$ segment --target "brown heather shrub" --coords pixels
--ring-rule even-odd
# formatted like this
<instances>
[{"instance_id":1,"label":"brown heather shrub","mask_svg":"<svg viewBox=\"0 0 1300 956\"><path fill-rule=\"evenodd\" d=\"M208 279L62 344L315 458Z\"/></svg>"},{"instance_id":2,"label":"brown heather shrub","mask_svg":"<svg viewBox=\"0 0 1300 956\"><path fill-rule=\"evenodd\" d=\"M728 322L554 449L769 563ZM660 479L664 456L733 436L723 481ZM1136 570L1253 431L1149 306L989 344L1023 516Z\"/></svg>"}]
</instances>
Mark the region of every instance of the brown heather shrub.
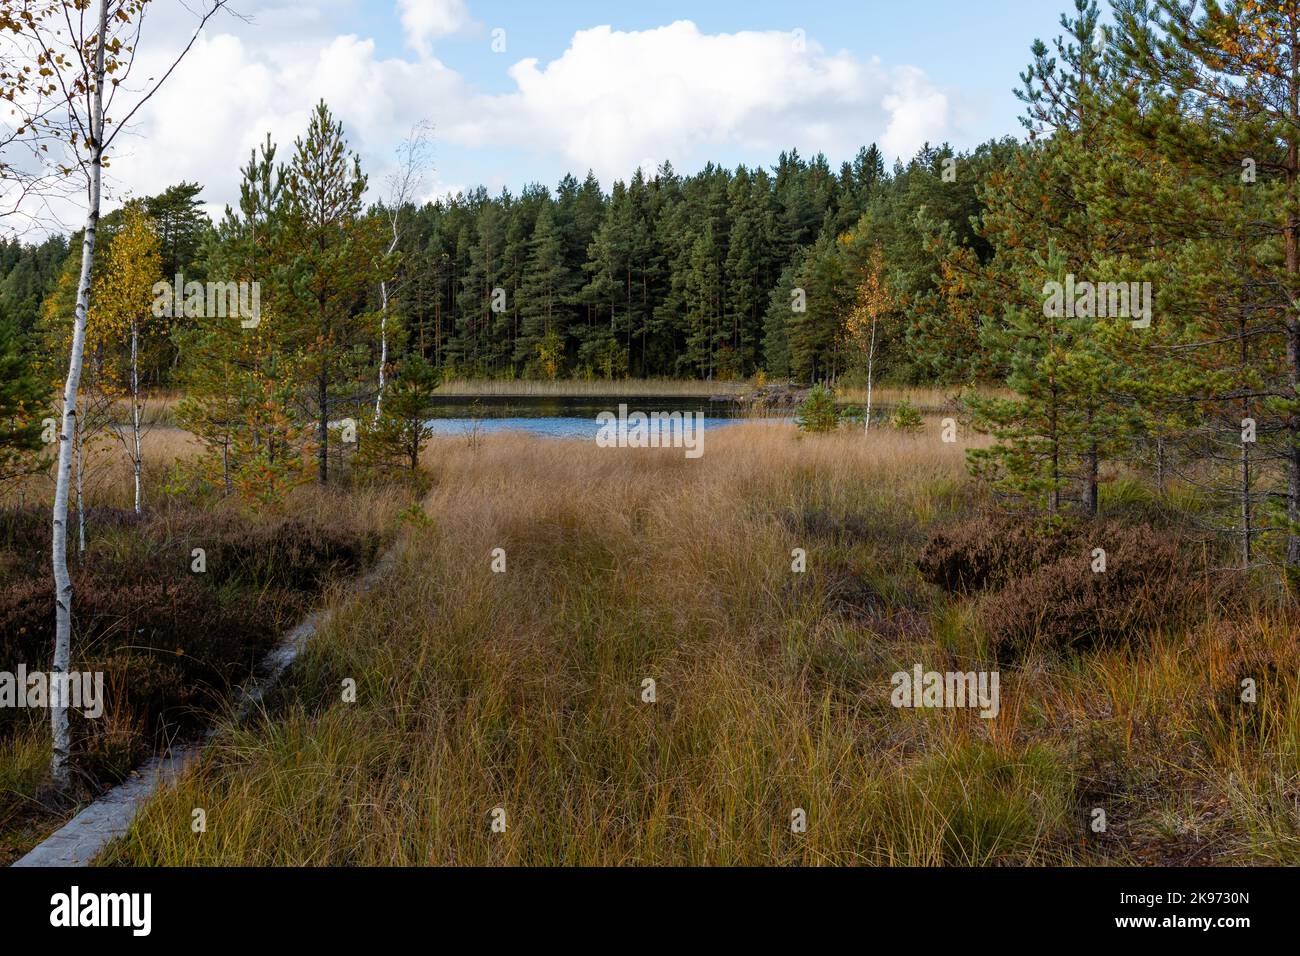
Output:
<instances>
[{"instance_id":1,"label":"brown heather shrub","mask_svg":"<svg viewBox=\"0 0 1300 956\"><path fill-rule=\"evenodd\" d=\"M332 523L318 516L260 516L254 519L232 510L173 509L139 517L130 511L102 507L88 510L89 551L84 560L101 582L150 580L190 575L192 548L202 548L207 556L204 583L216 586L231 584L259 587L280 587L309 593L320 590L332 574L350 574L371 563L379 546L378 536L354 529L346 517ZM9 578L43 572L48 567L51 532L48 509L28 508L20 510L0 510L0 551L12 554ZM82 559L72 553L69 561L74 565ZM70 548L75 550L75 533L70 535Z\"/></svg>"},{"instance_id":2,"label":"brown heather shrub","mask_svg":"<svg viewBox=\"0 0 1300 956\"><path fill-rule=\"evenodd\" d=\"M51 521L49 509L29 507L21 509L0 508L0 552L7 552L16 555L29 555L38 552L48 552L51 534ZM22 569L16 568L20 573Z\"/></svg>"},{"instance_id":3,"label":"brown heather shrub","mask_svg":"<svg viewBox=\"0 0 1300 956\"><path fill-rule=\"evenodd\" d=\"M26 577L0 586L0 669L12 671L17 662L26 662L30 669L41 655L35 652L38 646L50 645L43 653L47 659L52 650L52 636L54 623L52 578L46 577Z\"/></svg>"},{"instance_id":4,"label":"brown heather shrub","mask_svg":"<svg viewBox=\"0 0 1300 956\"><path fill-rule=\"evenodd\" d=\"M1013 658L1033 644L1046 648L1080 651L1143 641L1156 633L1188 623L1203 615L1212 587L1208 576L1175 536L1143 526L1129 527L1117 524L1098 524L1066 538L1065 552L1059 558L1017 577L1011 577L999 591L984 598L977 617L999 659ZM1093 572L1092 549L1103 548L1106 553L1106 571Z\"/></svg>"},{"instance_id":5,"label":"brown heather shrub","mask_svg":"<svg viewBox=\"0 0 1300 956\"><path fill-rule=\"evenodd\" d=\"M93 508L86 516L93 533L87 553L70 556L74 592L73 669L105 672L106 713L101 721L74 720L74 745L84 759L78 765L94 774L134 763L160 736L194 729L253 668L283 630L290 627L332 575L353 573L372 559L379 541L346 520L331 523L323 512L302 517L266 516L253 519L235 512L167 508L143 517L119 509ZM0 548L9 570L0 580L0 669L14 671L21 662L29 671L49 669L54 637L53 585L48 556L51 526L44 508L0 510ZM20 730L26 717L8 709L0 713L0 740ZM191 550L198 546L206 551L206 573L191 572Z\"/></svg>"},{"instance_id":6,"label":"brown heather shrub","mask_svg":"<svg viewBox=\"0 0 1300 956\"><path fill-rule=\"evenodd\" d=\"M344 524L280 516L260 518L254 523L232 512L192 512L164 519L149 528L149 536L164 543L169 560L188 570L193 547L205 549L208 583L219 585L228 583L280 587L302 592L318 592L332 575L354 573L372 562L380 543L376 536L360 533Z\"/></svg>"},{"instance_id":7,"label":"brown heather shrub","mask_svg":"<svg viewBox=\"0 0 1300 956\"><path fill-rule=\"evenodd\" d=\"M999 588L1014 580L1022 578L1065 554L1070 544L1070 533L1064 529L1050 530L1029 518L986 515L939 529L929 539L917 561L918 569L925 580L950 592L969 593Z\"/></svg>"},{"instance_id":8,"label":"brown heather shrub","mask_svg":"<svg viewBox=\"0 0 1300 956\"><path fill-rule=\"evenodd\" d=\"M106 700L119 704L116 722L138 721L151 733L192 727L201 713L215 705L226 690L245 678L299 608L300 602L273 591L234 595L200 583L196 576L104 582L89 572L74 573L73 670L104 671ZM0 669L14 671L20 662L30 671L48 669L53 645L54 616L51 610L52 578L48 575L0 587ZM14 711L0 711L0 736L4 733Z\"/></svg>"}]
</instances>

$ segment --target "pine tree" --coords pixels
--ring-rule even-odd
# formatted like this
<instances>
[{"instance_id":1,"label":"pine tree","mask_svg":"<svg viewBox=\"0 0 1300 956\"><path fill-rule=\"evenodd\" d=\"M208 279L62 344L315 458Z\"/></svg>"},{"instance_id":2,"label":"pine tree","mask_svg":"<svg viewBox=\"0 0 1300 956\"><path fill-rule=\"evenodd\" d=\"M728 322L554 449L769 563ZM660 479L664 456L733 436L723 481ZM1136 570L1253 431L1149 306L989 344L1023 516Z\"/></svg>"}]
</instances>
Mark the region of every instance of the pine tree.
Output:
<instances>
[{"instance_id":1,"label":"pine tree","mask_svg":"<svg viewBox=\"0 0 1300 956\"><path fill-rule=\"evenodd\" d=\"M400 468L412 474L418 471L420 453L432 434L428 417L430 404L439 382L436 371L420 357L411 355L404 359L390 387L379 417L366 424L360 435L357 461L360 472L381 476L390 475Z\"/></svg>"},{"instance_id":2,"label":"pine tree","mask_svg":"<svg viewBox=\"0 0 1300 956\"><path fill-rule=\"evenodd\" d=\"M458 253L465 265L457 301L459 347L465 371L475 375L486 375L493 367L492 359L499 337L493 333L500 332L509 308L504 282L505 212L481 190L474 200L477 206L476 228L472 236L466 229L461 236L463 244Z\"/></svg>"},{"instance_id":3,"label":"pine tree","mask_svg":"<svg viewBox=\"0 0 1300 956\"><path fill-rule=\"evenodd\" d=\"M330 422L338 411L350 411L354 421L361 416L361 403L373 397L368 390L369 347L377 333L375 316L366 311L366 295L384 273L382 236L374 220L362 215L366 182L357 157L349 153L341 123L335 121L323 100L313 112L305 138L296 140L296 151L285 176L285 246L294 253L287 265L290 277L282 314L296 333L298 348L295 365L304 378L301 398L317 425L318 482L328 483Z\"/></svg>"},{"instance_id":4,"label":"pine tree","mask_svg":"<svg viewBox=\"0 0 1300 956\"><path fill-rule=\"evenodd\" d=\"M554 222L552 202L548 199L540 208L530 243L530 250L520 293L521 332L515 358L518 362L532 362L544 378L555 379L562 367L563 351L556 345L563 340L568 324L564 293L567 276L563 261L562 239Z\"/></svg>"},{"instance_id":5,"label":"pine tree","mask_svg":"<svg viewBox=\"0 0 1300 956\"><path fill-rule=\"evenodd\" d=\"M622 291L620 280L622 271L617 252L616 228L611 215L598 228L588 249L584 270L590 278L577 295L577 302L586 306L593 321L582 333L578 353L579 361L593 371L602 365L610 371L606 378L612 377L614 365L620 364L615 358L619 345L618 309Z\"/></svg>"},{"instance_id":6,"label":"pine tree","mask_svg":"<svg viewBox=\"0 0 1300 956\"><path fill-rule=\"evenodd\" d=\"M1053 520L1061 514L1077 449L1069 433L1070 403L1072 398L1065 384L1064 367L1077 343L1080 324L1050 310L1008 305L1000 323L986 323L981 334L982 346L1007 361L1006 385L1016 393L1016 397L969 397L977 427L992 434L998 443L992 448L971 450L968 455L975 473L1000 491L1037 500ZM1058 253L1049 264L1022 277L1021 298L1031 301L1042 292L1042 274L1064 274L1065 267Z\"/></svg>"},{"instance_id":7,"label":"pine tree","mask_svg":"<svg viewBox=\"0 0 1300 956\"><path fill-rule=\"evenodd\" d=\"M839 238L823 233L810 249L796 278L796 288L802 290L804 311L792 311L788 319L788 332L791 376L800 382L833 381L843 368L841 327L852 305L855 288L845 253L845 244Z\"/></svg>"},{"instance_id":8,"label":"pine tree","mask_svg":"<svg viewBox=\"0 0 1300 956\"><path fill-rule=\"evenodd\" d=\"M204 315L177 334L184 360L178 375L186 394L177 407L177 421L202 442L206 450L197 462L197 476L221 492L271 508L281 503L289 489L305 480L305 458L310 430L296 413L299 373L294 364L297 345L295 328L283 319L279 306L287 297L285 260L291 255L284 243L286 212L283 166L276 163L276 147L268 137L243 170L238 211L228 208L208 248L207 272L216 280L259 284L260 315L254 324L237 315Z\"/></svg>"},{"instance_id":9,"label":"pine tree","mask_svg":"<svg viewBox=\"0 0 1300 956\"><path fill-rule=\"evenodd\" d=\"M688 272L685 280L687 337L685 358L701 377L712 379L716 373L721 346L726 342L726 330L722 314L722 280L721 253L711 223L696 238L691 249Z\"/></svg>"},{"instance_id":10,"label":"pine tree","mask_svg":"<svg viewBox=\"0 0 1300 956\"><path fill-rule=\"evenodd\" d=\"M204 212L199 197L203 189L198 183L182 182L144 200L144 208L159 238L160 267L164 276L171 280L176 274L183 274L188 279L205 280L202 248L213 228Z\"/></svg>"},{"instance_id":11,"label":"pine tree","mask_svg":"<svg viewBox=\"0 0 1300 956\"><path fill-rule=\"evenodd\" d=\"M779 379L791 377L790 328L791 322L796 314L797 290L805 262L804 256L800 255L787 265L769 296L767 309L764 315L763 368L769 377Z\"/></svg>"},{"instance_id":12,"label":"pine tree","mask_svg":"<svg viewBox=\"0 0 1300 956\"><path fill-rule=\"evenodd\" d=\"M729 332L729 347L736 356L734 372L743 374L757 367L763 317L771 285L775 277L771 275L773 217L768 202L766 175L761 173L752 178L742 169L732 182L729 215L733 223L724 269L726 278Z\"/></svg>"},{"instance_id":13,"label":"pine tree","mask_svg":"<svg viewBox=\"0 0 1300 956\"><path fill-rule=\"evenodd\" d=\"M1009 166L993 171L979 196L985 205L977 234L994 252L983 260L977 249L935 229L930 234L948 247L939 294L962 320L961 329L976 330L981 352L1005 373L1005 382L1019 393L1016 399L971 399L976 427L996 435L999 445L970 454L974 468L1005 492L1044 503L1049 516L1059 516L1072 501L1088 515L1098 514L1103 461L1126 450L1133 396L1115 391L1123 358L1113 350L1125 347L1124 324L1091 305L1076 304L1072 286L1077 276L1081 291L1130 280L1114 271L1129 262L1131 240L1122 224L1101 217L1081 193L1079 170L1097 163L1109 148L1105 111L1100 105L1111 75L1101 52L1099 14L1093 0L1075 0L1075 18L1061 17L1067 35L1057 40L1055 58L1040 41L1034 45L1034 62L1023 76L1027 126L1034 138L1050 137L1013 155ZM1065 290L1066 300L1048 304L1051 287ZM989 310L971 321L972 309Z\"/></svg>"},{"instance_id":14,"label":"pine tree","mask_svg":"<svg viewBox=\"0 0 1300 956\"><path fill-rule=\"evenodd\" d=\"M1236 479L1219 478L1215 490L1238 499L1243 564L1253 561L1251 541L1264 527L1281 533L1280 556L1293 573L1300 571L1300 313L1300 172L1300 4L1295 0L1239 0L1200 6L1157 0L1152 4L1126 4L1120 8L1117 60L1126 82L1115 101L1116 128L1128 156L1175 170L1174 185L1153 194L1139 216L1127 196L1146 182L1143 168L1104 169L1097 195L1119 219L1152 224L1152 255L1169 262L1167 300L1175 333L1165 354L1178 370L1184 394L1165 398L1196 403L1201 427L1194 431L1211 441L1211 459L1219 473L1237 471ZM1271 514L1254 515L1255 505L1281 502ZM1255 442L1242 441L1247 419L1254 425Z\"/></svg>"}]
</instances>

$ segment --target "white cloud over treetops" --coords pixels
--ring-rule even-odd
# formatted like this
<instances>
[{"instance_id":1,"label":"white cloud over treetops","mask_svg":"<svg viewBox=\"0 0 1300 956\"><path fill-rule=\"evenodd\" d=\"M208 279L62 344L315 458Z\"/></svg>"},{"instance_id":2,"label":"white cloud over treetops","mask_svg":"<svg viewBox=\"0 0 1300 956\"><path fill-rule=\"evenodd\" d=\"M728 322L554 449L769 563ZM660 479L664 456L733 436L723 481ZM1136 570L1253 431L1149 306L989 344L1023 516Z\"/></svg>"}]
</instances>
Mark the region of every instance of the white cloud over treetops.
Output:
<instances>
[{"instance_id":1,"label":"white cloud over treetops","mask_svg":"<svg viewBox=\"0 0 1300 956\"><path fill-rule=\"evenodd\" d=\"M748 31L708 35L686 20L647 30L621 31L600 25L575 32L563 54L549 62L506 54L497 54L462 0L399 0L396 9L411 56L380 56L374 39L330 33L330 20L344 0L297 4L274 1L257 15L257 29L230 21L208 30L121 142L110 180L115 196L150 194L183 179L202 183L213 215L238 196L239 168L269 131L286 162L316 100L327 100L369 173L373 198L380 198L397 146L416 122L431 121L437 150L482 151L488 156L472 182L451 183L432 175L425 186L430 197L483 181L521 184L532 179L529 157L543 156L580 175L591 167L605 184L630 174L646 160L670 159L685 172L724 151L767 164L788 146L847 159L862 145L877 141L888 155L909 156L924 143L952 138L960 122L950 96L917 68L830 51L798 32ZM485 93L432 54L436 39L458 31L483 33L483 56L498 59L514 87L506 92ZM176 51L150 48L148 33L141 49L151 76Z\"/></svg>"}]
</instances>

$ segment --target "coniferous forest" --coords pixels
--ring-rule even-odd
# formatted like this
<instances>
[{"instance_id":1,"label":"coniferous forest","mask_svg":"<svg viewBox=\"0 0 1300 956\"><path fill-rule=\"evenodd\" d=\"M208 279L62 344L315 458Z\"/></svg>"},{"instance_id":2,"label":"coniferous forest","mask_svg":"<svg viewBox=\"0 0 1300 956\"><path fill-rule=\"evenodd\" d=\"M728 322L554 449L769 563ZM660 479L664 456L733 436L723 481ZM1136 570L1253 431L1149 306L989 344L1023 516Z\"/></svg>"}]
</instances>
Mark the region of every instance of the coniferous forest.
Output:
<instances>
[{"instance_id":1,"label":"coniferous forest","mask_svg":"<svg viewBox=\"0 0 1300 956\"><path fill-rule=\"evenodd\" d=\"M762 370L772 377L810 381L834 378L853 367L852 356L838 336L871 248L885 248L897 294L922 303L935 291L936 256L925 247L926 227L942 228L984 257L988 247L971 229L983 207L978 186L1021 148L1009 139L960 156L948 147L927 147L910 160L887 167L877 146L864 147L853 161L833 170L824 156L802 157L796 148L779 156L771 167L726 169L713 165L683 177L667 163L652 171L637 170L605 191L592 174L566 176L552 188L538 184L493 196L483 189L396 212L400 228L392 269L408 345L448 378L669 377L740 380ZM198 209L202 186L184 182L142 202L158 227L163 275L206 281L229 234L225 223L212 224ZM44 297L53 292L78 237L57 236L33 247L11 238L4 247L2 305L6 319L28 335L38 326ZM888 369L900 380L921 382L949 376L945 355L929 352L920 332L900 326L887 342ZM149 379L170 386L177 358L174 343L160 343ZM394 210L377 205L364 211L377 229L387 233ZM791 291L806 290L808 310L791 311ZM962 181L944 182L945 163L961 163ZM104 220L109 242L118 219L111 212Z\"/></svg>"}]
</instances>

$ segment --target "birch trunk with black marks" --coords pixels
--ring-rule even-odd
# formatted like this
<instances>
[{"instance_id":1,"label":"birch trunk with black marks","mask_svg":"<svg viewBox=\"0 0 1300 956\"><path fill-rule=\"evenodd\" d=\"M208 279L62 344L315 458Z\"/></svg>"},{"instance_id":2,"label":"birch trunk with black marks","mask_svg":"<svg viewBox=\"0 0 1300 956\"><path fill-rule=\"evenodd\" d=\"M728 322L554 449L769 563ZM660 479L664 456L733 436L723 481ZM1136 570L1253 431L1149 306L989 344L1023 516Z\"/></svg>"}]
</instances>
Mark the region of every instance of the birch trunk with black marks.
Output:
<instances>
[{"instance_id":1,"label":"birch trunk with black marks","mask_svg":"<svg viewBox=\"0 0 1300 956\"><path fill-rule=\"evenodd\" d=\"M383 398L386 385L386 367L388 360L387 326L389 311L388 279L384 279L380 281L381 301L381 352L379 364L378 383L374 420L377 424L381 415ZM392 237L386 253L386 258L391 257L397 247L399 240L398 219L400 209L394 211L391 216Z\"/></svg>"},{"instance_id":2,"label":"birch trunk with black marks","mask_svg":"<svg viewBox=\"0 0 1300 956\"><path fill-rule=\"evenodd\" d=\"M78 533L78 554L83 555L86 549L85 515L84 502L84 473L85 433L82 420L79 415L76 422L75 449L75 466L76 502Z\"/></svg>"},{"instance_id":3,"label":"birch trunk with black marks","mask_svg":"<svg viewBox=\"0 0 1300 956\"><path fill-rule=\"evenodd\" d=\"M864 431L869 432L871 422L873 389L873 376L874 350L876 334L876 319L873 314L871 327L867 374L867 395L865 416L866 420Z\"/></svg>"},{"instance_id":4,"label":"birch trunk with black marks","mask_svg":"<svg viewBox=\"0 0 1300 956\"><path fill-rule=\"evenodd\" d=\"M388 301L387 281L382 279L380 284L381 298L381 351L379 363L378 382L374 419L377 423L382 413L382 403L386 382L385 371L388 358L387 326L388 314ZM396 243L395 237L393 243L389 248L390 255Z\"/></svg>"},{"instance_id":5,"label":"birch trunk with black marks","mask_svg":"<svg viewBox=\"0 0 1300 956\"><path fill-rule=\"evenodd\" d=\"M67 565L67 527L73 444L77 434L78 410L77 406L84 350L92 268L100 208L103 152L103 94L105 43L108 14L108 0L100 0L91 96L88 208L85 224L68 374L65 382L52 528L52 561L55 587L56 629L50 699L52 741L51 773L56 787L65 788L70 784L69 764L70 738L68 708L60 693L66 682L56 676L69 672L70 663L73 592Z\"/></svg>"},{"instance_id":6,"label":"birch trunk with black marks","mask_svg":"<svg viewBox=\"0 0 1300 956\"><path fill-rule=\"evenodd\" d=\"M139 391L138 360L138 322L133 318L131 326L131 378L133 449L132 460L134 476L134 510L137 515L142 514L142 492L141 477L142 467L141 444L141 421Z\"/></svg>"}]
</instances>

